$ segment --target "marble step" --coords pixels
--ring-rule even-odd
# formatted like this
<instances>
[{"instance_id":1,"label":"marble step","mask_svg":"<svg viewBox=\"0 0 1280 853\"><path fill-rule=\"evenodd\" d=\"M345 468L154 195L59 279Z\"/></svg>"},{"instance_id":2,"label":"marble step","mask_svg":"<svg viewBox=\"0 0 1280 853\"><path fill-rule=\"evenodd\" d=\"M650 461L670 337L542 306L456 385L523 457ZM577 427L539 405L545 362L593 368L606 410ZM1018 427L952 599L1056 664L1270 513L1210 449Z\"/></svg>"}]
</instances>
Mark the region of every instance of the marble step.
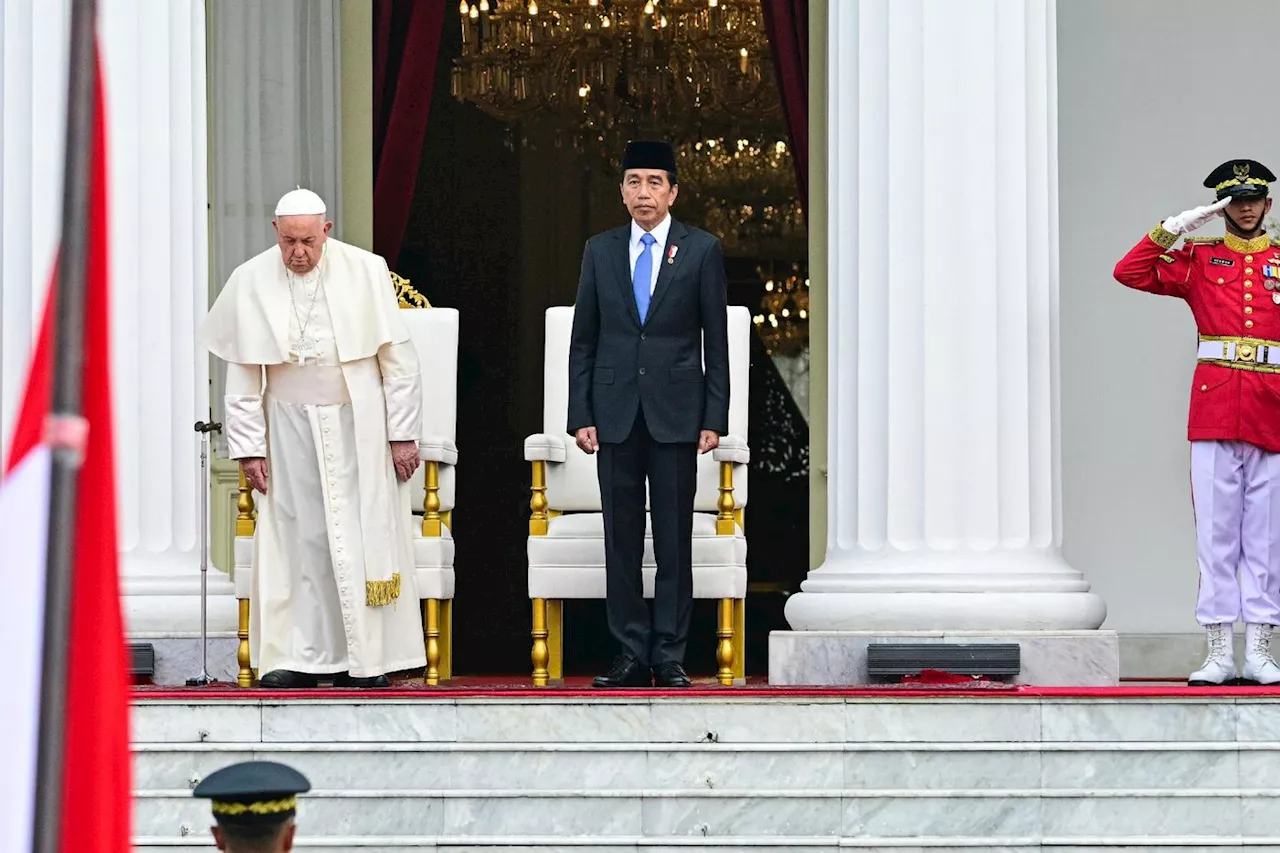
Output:
<instances>
[{"instance_id":1,"label":"marble step","mask_svg":"<svg viewBox=\"0 0 1280 853\"><path fill-rule=\"evenodd\" d=\"M773 853L784 850L802 850L806 853L834 853L851 850L867 853L1022 853L1037 850L1051 850L1055 853L1203 853L1214 850L1230 850L1236 853L1272 853L1280 843L1280 837L1248 839L1184 838L1158 839L1115 838L1090 838L1086 844L1058 838L954 839L840 839L808 837L733 839L726 844L717 839L661 840L625 838L530 838L518 839L432 838L356 838L326 839L306 838L300 833L295 842L295 849L323 850L327 853L521 853L550 853L555 850L576 853L689 853L700 849L720 853ZM137 838L133 853L177 853L181 851L205 851L214 849L211 840Z\"/></svg>"},{"instance_id":2,"label":"marble step","mask_svg":"<svg viewBox=\"0 0 1280 853\"><path fill-rule=\"evenodd\" d=\"M1259 836L1275 832L1280 790L1255 788L1207 790L1176 788L1050 791L1035 789L883 790L618 790L564 789L552 791L509 790L314 790L306 798L299 813L312 836L330 838L373 835L410 836L501 837L543 835L663 838L717 838L814 835L849 838L1053 837L1175 837L1202 834L1209 827L1230 835ZM135 797L135 833L144 836L186 838L207 828L210 817L208 803L192 798L189 791L139 791Z\"/></svg>"},{"instance_id":3,"label":"marble step","mask_svg":"<svg viewBox=\"0 0 1280 853\"><path fill-rule=\"evenodd\" d=\"M605 697L585 699L504 699L500 698L315 700L210 700L204 701L140 700L134 703L132 726L137 741L235 744L285 742L510 743L751 743L938 742L1245 741L1280 741L1280 699L1263 697L1166 699L934 698L734 698L728 689L724 699L617 700Z\"/></svg>"},{"instance_id":4,"label":"marble step","mask_svg":"<svg viewBox=\"0 0 1280 853\"><path fill-rule=\"evenodd\" d=\"M1075 743L860 743L793 745L771 744L565 744L283 743L244 745L164 743L134 745L134 786L137 791L189 789L218 767L251 759L279 760L300 769L317 788L358 791L434 789L479 790L514 788L530 791L582 788L598 791L637 789L787 790L793 792L830 789L981 789L1004 788L1074 790L1181 787L1191 791L1243 787L1280 789L1280 742L1233 743L1229 742L1118 742Z\"/></svg>"}]
</instances>

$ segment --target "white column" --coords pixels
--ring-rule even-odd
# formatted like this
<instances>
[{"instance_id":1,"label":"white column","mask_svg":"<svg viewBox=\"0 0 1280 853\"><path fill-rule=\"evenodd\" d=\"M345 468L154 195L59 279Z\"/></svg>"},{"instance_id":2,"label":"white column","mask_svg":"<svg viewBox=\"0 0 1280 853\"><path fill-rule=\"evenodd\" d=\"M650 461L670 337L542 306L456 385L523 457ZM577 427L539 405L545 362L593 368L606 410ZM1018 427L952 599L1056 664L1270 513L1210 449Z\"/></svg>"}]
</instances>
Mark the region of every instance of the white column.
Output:
<instances>
[{"instance_id":1,"label":"white column","mask_svg":"<svg viewBox=\"0 0 1280 853\"><path fill-rule=\"evenodd\" d=\"M33 0L6 0L0 3L0 44L4 53L0 62L0 465L2 469L20 404L36 330L44 303L60 232L68 50L69 0L37 3Z\"/></svg>"},{"instance_id":2,"label":"white column","mask_svg":"<svg viewBox=\"0 0 1280 853\"><path fill-rule=\"evenodd\" d=\"M204 0L139 3L135 0L101 0L98 21L107 116L113 398L122 578L126 619L132 635L199 633L198 445L192 424L208 417L208 361L197 349L193 334L208 305L208 252ZM25 379L35 326L42 309L60 230L67 68L68 0L4 0L0 5L3 53L0 112L0 399L0 441L7 447ZM212 630L235 631L231 585L221 573L210 574Z\"/></svg>"},{"instance_id":3,"label":"white column","mask_svg":"<svg viewBox=\"0 0 1280 853\"><path fill-rule=\"evenodd\" d=\"M193 424L209 416L208 363L195 341L195 331L207 308L208 252L205 21L204 0L141 4L134 0L102 0L98 19L108 111L114 410L125 616L134 637L199 633L199 524L199 446ZM235 611L231 585L224 574L210 571L211 631L235 631Z\"/></svg>"},{"instance_id":4,"label":"white column","mask_svg":"<svg viewBox=\"0 0 1280 853\"><path fill-rule=\"evenodd\" d=\"M915 630L1039 631L1098 628L1106 616L1105 604L1060 554L1058 407L1058 259L1054 0L862 0L829 6L829 502L827 558L786 604L786 618L796 630L910 631Z\"/></svg>"}]
</instances>

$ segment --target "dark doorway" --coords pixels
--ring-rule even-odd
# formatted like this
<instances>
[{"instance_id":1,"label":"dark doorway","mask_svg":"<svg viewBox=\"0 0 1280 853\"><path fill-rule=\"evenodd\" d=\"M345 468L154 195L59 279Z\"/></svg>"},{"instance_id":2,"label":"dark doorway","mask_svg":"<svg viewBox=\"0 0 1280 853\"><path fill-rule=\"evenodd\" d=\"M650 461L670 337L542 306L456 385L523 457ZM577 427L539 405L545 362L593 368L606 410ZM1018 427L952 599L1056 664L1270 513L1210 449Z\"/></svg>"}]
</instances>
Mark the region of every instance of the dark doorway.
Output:
<instances>
[{"instance_id":1,"label":"dark doorway","mask_svg":"<svg viewBox=\"0 0 1280 853\"><path fill-rule=\"evenodd\" d=\"M572 304L583 245L591 234L626 222L613 175L606 174L552 121L527 121L518 131L451 96L450 71L463 46L456 17L448 15L439 55L428 129L407 231L399 258L387 260L434 304L460 310L458 429L459 461L454 531L457 540L454 630L455 675L510 675L529 671L530 603L527 595L525 550L528 527L529 469L521 451L525 435L541 431L542 314L549 305ZM765 336L755 336L752 347L749 438L752 449L750 501L746 514L749 577L747 666L750 675L765 675L768 631L787 627L781 613L786 594L797 589L808 568L808 427L799 404L769 352ZM725 242L731 301L763 315L768 271L790 263L804 270L803 234L791 234L785 246L742 245L691 213L709 208L696 186L683 183L676 215L717 234ZM590 674L608 663L615 650L605 625L603 602L566 602L565 674ZM686 665L695 677L715 674L714 602L698 602Z\"/></svg>"}]
</instances>

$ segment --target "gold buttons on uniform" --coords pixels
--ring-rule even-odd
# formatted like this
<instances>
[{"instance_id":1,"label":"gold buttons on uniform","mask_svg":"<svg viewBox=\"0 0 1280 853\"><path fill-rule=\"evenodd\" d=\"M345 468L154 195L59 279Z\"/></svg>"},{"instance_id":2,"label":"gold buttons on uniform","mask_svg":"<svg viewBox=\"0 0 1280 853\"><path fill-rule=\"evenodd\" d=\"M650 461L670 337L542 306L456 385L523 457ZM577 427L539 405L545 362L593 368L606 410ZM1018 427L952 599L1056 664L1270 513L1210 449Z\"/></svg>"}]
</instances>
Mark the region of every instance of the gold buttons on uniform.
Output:
<instances>
[{"instance_id":1,"label":"gold buttons on uniform","mask_svg":"<svg viewBox=\"0 0 1280 853\"><path fill-rule=\"evenodd\" d=\"M1251 280L1246 280L1245 285L1247 287L1252 287L1252 283L1253 284Z\"/></svg>"},{"instance_id":2,"label":"gold buttons on uniform","mask_svg":"<svg viewBox=\"0 0 1280 853\"><path fill-rule=\"evenodd\" d=\"M1252 263L1253 259L1253 255L1246 255L1245 259L1246 263Z\"/></svg>"},{"instance_id":3,"label":"gold buttons on uniform","mask_svg":"<svg viewBox=\"0 0 1280 853\"><path fill-rule=\"evenodd\" d=\"M1247 315L1252 313L1254 309L1250 306L1246 306L1243 312Z\"/></svg>"},{"instance_id":4,"label":"gold buttons on uniform","mask_svg":"<svg viewBox=\"0 0 1280 853\"><path fill-rule=\"evenodd\" d=\"M1252 320L1246 320L1245 323L1245 327L1248 328L1252 328L1254 324Z\"/></svg>"},{"instance_id":5,"label":"gold buttons on uniform","mask_svg":"<svg viewBox=\"0 0 1280 853\"><path fill-rule=\"evenodd\" d=\"M1225 280L1224 278L1221 278L1217 279L1217 284L1222 285L1220 284L1224 284Z\"/></svg>"},{"instance_id":6,"label":"gold buttons on uniform","mask_svg":"<svg viewBox=\"0 0 1280 853\"><path fill-rule=\"evenodd\" d=\"M1246 275L1250 275L1253 274L1253 268L1250 267L1245 270Z\"/></svg>"},{"instance_id":7,"label":"gold buttons on uniform","mask_svg":"<svg viewBox=\"0 0 1280 853\"><path fill-rule=\"evenodd\" d=\"M1244 296L1245 301L1251 301L1253 297L1251 293L1246 293Z\"/></svg>"},{"instance_id":8,"label":"gold buttons on uniform","mask_svg":"<svg viewBox=\"0 0 1280 853\"><path fill-rule=\"evenodd\" d=\"M1199 389L1203 392L1204 392L1208 390L1208 388L1207 384L1202 384Z\"/></svg>"}]
</instances>

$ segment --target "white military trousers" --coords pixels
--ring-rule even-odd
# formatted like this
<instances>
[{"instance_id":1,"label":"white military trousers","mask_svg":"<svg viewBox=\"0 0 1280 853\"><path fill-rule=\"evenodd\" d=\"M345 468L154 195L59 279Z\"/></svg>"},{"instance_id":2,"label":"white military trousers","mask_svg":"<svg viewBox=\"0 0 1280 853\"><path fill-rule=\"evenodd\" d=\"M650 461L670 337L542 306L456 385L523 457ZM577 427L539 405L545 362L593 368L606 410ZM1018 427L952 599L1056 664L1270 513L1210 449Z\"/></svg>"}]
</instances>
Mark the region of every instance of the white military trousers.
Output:
<instances>
[{"instance_id":1,"label":"white military trousers","mask_svg":"<svg viewBox=\"0 0 1280 853\"><path fill-rule=\"evenodd\" d=\"M1199 570L1199 584L1196 614L1199 625L1238 622L1280 625L1280 453L1270 453L1242 441L1192 441L1191 446L1191 477Z\"/></svg>"}]
</instances>

